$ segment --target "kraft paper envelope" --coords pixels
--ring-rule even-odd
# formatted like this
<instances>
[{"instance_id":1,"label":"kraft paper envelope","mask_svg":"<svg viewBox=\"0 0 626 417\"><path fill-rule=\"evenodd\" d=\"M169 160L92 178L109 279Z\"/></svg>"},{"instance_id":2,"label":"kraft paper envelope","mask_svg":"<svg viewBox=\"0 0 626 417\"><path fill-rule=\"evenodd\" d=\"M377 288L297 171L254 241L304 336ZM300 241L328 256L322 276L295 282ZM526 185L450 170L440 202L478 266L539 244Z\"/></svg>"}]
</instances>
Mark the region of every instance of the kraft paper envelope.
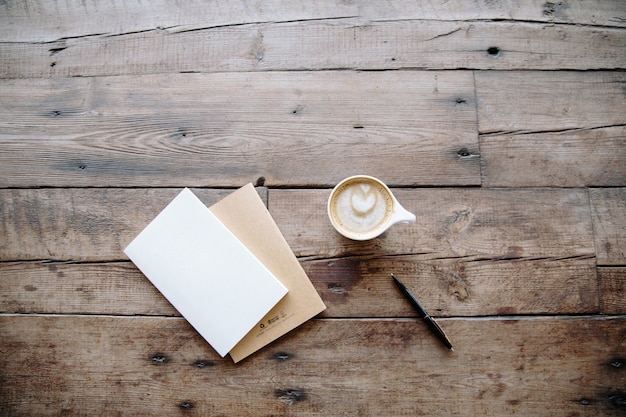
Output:
<instances>
[{"instance_id":1,"label":"kraft paper envelope","mask_svg":"<svg viewBox=\"0 0 626 417\"><path fill-rule=\"evenodd\" d=\"M326 307L262 201L252 185L248 184L223 199L209 208L222 222L289 290L288 294L229 352L234 362L238 362L316 315L323 311Z\"/></svg>"},{"instance_id":2,"label":"kraft paper envelope","mask_svg":"<svg viewBox=\"0 0 626 417\"><path fill-rule=\"evenodd\" d=\"M223 358L288 291L276 278L218 219L190 190L185 189L123 250L157 288Z\"/></svg>"}]
</instances>

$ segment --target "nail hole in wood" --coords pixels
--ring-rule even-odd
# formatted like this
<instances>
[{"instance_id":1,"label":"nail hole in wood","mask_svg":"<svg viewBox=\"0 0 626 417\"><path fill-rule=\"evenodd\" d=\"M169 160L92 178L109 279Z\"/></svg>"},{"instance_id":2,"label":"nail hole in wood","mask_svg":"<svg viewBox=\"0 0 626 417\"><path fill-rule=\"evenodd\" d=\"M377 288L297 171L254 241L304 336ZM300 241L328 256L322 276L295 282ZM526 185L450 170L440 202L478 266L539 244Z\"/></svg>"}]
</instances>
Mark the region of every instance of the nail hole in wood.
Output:
<instances>
[{"instance_id":1,"label":"nail hole in wood","mask_svg":"<svg viewBox=\"0 0 626 417\"><path fill-rule=\"evenodd\" d=\"M609 393L607 396L608 399L614 407L625 408L626 406L626 393L622 392L615 392L613 393Z\"/></svg>"},{"instance_id":2,"label":"nail hole in wood","mask_svg":"<svg viewBox=\"0 0 626 417\"><path fill-rule=\"evenodd\" d=\"M166 363L169 361L169 358L165 355L161 353L157 353L153 355L150 358L153 364L158 365Z\"/></svg>"},{"instance_id":3,"label":"nail hole in wood","mask_svg":"<svg viewBox=\"0 0 626 417\"><path fill-rule=\"evenodd\" d=\"M340 284L336 283L329 283L327 286L328 290L333 293L338 294L346 294L347 291L345 287Z\"/></svg>"},{"instance_id":4,"label":"nail hole in wood","mask_svg":"<svg viewBox=\"0 0 626 417\"><path fill-rule=\"evenodd\" d=\"M215 366L215 362L206 360L199 360L195 362L194 361L193 366L203 369L201 368L211 367Z\"/></svg>"},{"instance_id":5,"label":"nail hole in wood","mask_svg":"<svg viewBox=\"0 0 626 417\"><path fill-rule=\"evenodd\" d=\"M501 52L500 48L494 46L488 48L487 51L490 56L495 57L499 56Z\"/></svg>"},{"instance_id":6,"label":"nail hole in wood","mask_svg":"<svg viewBox=\"0 0 626 417\"><path fill-rule=\"evenodd\" d=\"M471 156L471 152L466 148L461 148L457 153L458 156L462 158Z\"/></svg>"},{"instance_id":7,"label":"nail hole in wood","mask_svg":"<svg viewBox=\"0 0 626 417\"><path fill-rule=\"evenodd\" d=\"M285 361L290 359L294 356L293 355L287 352L277 352L272 355L272 359L274 359L280 361Z\"/></svg>"},{"instance_id":8,"label":"nail hole in wood","mask_svg":"<svg viewBox=\"0 0 626 417\"><path fill-rule=\"evenodd\" d=\"M190 401L184 401L179 404L178 403L178 407L184 410L189 410L194 408L194 403Z\"/></svg>"},{"instance_id":9,"label":"nail hole in wood","mask_svg":"<svg viewBox=\"0 0 626 417\"><path fill-rule=\"evenodd\" d=\"M284 389L286 390L277 389L275 392L276 397L282 402L289 405L292 405L298 402L306 400L307 396L305 392L299 389Z\"/></svg>"}]
</instances>

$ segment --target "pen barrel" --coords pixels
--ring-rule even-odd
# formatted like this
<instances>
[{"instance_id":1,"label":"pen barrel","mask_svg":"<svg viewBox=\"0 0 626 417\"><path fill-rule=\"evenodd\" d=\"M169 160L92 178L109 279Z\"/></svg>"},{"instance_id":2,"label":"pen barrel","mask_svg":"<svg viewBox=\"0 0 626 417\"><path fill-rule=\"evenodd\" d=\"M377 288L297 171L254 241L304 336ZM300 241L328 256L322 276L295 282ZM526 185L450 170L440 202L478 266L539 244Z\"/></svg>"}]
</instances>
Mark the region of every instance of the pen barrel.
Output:
<instances>
[{"instance_id":1,"label":"pen barrel","mask_svg":"<svg viewBox=\"0 0 626 417\"><path fill-rule=\"evenodd\" d=\"M452 349L452 344L443 330L434 319L428 315L424 319L429 328L434 332L441 341L448 349Z\"/></svg>"},{"instance_id":2,"label":"pen barrel","mask_svg":"<svg viewBox=\"0 0 626 417\"><path fill-rule=\"evenodd\" d=\"M445 333L441 328L434 320L425 310L421 305L414 295L410 292L406 286L400 282L398 278L392 273L391 275L395 283L402 293L409 301L415 309L419 314L421 319L424 320L431 330L440 340L448 349L453 350L452 344L447 337Z\"/></svg>"}]
</instances>

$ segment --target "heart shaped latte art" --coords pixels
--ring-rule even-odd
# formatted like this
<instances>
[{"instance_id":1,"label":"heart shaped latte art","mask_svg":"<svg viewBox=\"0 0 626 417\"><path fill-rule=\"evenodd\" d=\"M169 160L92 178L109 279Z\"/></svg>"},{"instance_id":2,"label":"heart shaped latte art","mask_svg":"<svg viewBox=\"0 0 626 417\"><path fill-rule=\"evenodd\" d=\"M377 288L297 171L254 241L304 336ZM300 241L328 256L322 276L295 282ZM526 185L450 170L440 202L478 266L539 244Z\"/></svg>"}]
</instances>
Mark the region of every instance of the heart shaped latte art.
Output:
<instances>
[{"instance_id":1,"label":"heart shaped latte art","mask_svg":"<svg viewBox=\"0 0 626 417\"><path fill-rule=\"evenodd\" d=\"M361 184L360 186L352 188L350 198L350 204L353 210L360 216L364 216L373 211L378 200L378 195L374 189L369 185L365 184Z\"/></svg>"}]
</instances>

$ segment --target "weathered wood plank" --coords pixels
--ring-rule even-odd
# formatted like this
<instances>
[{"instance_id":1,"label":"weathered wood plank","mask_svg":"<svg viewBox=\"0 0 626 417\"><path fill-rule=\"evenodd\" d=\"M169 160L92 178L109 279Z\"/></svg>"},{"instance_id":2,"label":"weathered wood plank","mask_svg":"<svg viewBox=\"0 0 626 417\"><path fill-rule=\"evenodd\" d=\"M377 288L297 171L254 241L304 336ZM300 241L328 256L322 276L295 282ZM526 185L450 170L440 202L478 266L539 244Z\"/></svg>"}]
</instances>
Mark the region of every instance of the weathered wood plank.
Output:
<instances>
[{"instance_id":1,"label":"weathered wood plank","mask_svg":"<svg viewBox=\"0 0 626 417\"><path fill-rule=\"evenodd\" d=\"M626 23L626 12L620 0L595 0L592 5L585 2L546 2L542 0L521 1L488 1L469 3L462 0L429 0L416 2L412 0L394 0L383 3L373 1L363 2L339 2L328 0L305 3L280 0L247 1L243 2L231 1L227 3L216 1L187 1L177 5L175 13L172 12L171 3L165 0L153 0L149 4L131 1L122 2L102 1L89 3L81 1L55 1L24 0L20 1L7 1L0 4L0 40L6 42L48 42L63 38L86 36L94 33L112 35L174 27L180 30L187 30L262 22L280 22L357 17L366 20L380 19L471 20L481 19L530 21L624 27Z\"/></svg>"},{"instance_id":2,"label":"weathered wood plank","mask_svg":"<svg viewBox=\"0 0 626 417\"><path fill-rule=\"evenodd\" d=\"M396 189L398 200L409 210L417 214L418 222L410 225L396 225L380 238L365 242L350 241L335 232L327 218L326 203L330 190L268 190L269 210L297 256L323 258L354 255L417 254L423 259L465 257L469 259L499 259L587 257L595 255L588 192L581 189ZM5 237L0 243L0 261L28 260L105 261L125 259L122 250L177 193L179 189L0 189L0 235ZM197 190L200 198L208 205L229 193L229 190Z\"/></svg>"},{"instance_id":3,"label":"weathered wood plank","mask_svg":"<svg viewBox=\"0 0 626 417\"><path fill-rule=\"evenodd\" d=\"M626 314L626 267L600 267L598 270L598 283L600 295L600 300L601 312L604 314Z\"/></svg>"},{"instance_id":4,"label":"weathered wood plank","mask_svg":"<svg viewBox=\"0 0 626 417\"><path fill-rule=\"evenodd\" d=\"M599 312L595 263L594 259L543 260L539 261L526 260L468 261L456 259L423 261L417 256L395 256L381 259L341 259L304 262L304 267L328 307L323 317L371 317L416 316L410 305L398 299L399 294L390 279L390 273L394 272L417 296L432 316L475 316L525 314L570 314L595 313Z\"/></svg>"},{"instance_id":5,"label":"weathered wood plank","mask_svg":"<svg viewBox=\"0 0 626 417\"><path fill-rule=\"evenodd\" d=\"M577 189L395 189L394 193L403 206L417 215L417 223L409 225L396 225L379 238L364 242L351 241L336 233L327 218L326 205L330 190L278 190L270 189L268 197L270 211L296 254L303 257L330 258L353 255L420 254L423 259L465 257L473 259L560 258L595 255L587 190Z\"/></svg>"},{"instance_id":6,"label":"weathered wood plank","mask_svg":"<svg viewBox=\"0 0 626 417\"><path fill-rule=\"evenodd\" d=\"M337 415L618 416L626 412L626 321L625 310L626 188L589 190L574 187L625 187L626 8L622 0L572 1L455 0L321 1L312 2L191 0L174 6L166 1L7 0L0 5L0 84L0 416L61 415ZM183 186L216 188L194 190L208 206L247 181L275 188L259 190L329 309L237 366L217 356L122 253L123 248ZM324 210L330 186L352 173L371 173L392 185L401 203L419 216L416 225L397 225L379 239L361 243L345 240L331 229ZM387 278L391 270L402 277L449 334L457 351L448 353L419 320Z\"/></svg>"},{"instance_id":7,"label":"weathered wood plank","mask_svg":"<svg viewBox=\"0 0 626 417\"><path fill-rule=\"evenodd\" d=\"M593 222L594 234L598 265L626 265L626 188L609 188L605 189L590 189L590 198Z\"/></svg>"},{"instance_id":8,"label":"weathered wood plank","mask_svg":"<svg viewBox=\"0 0 626 417\"><path fill-rule=\"evenodd\" d=\"M386 177L392 184L413 185L480 185L480 173L473 76L471 72L393 72L323 72L194 74L50 80L3 80L0 86L0 187L65 186L201 186L236 187L261 178L266 185L329 186L358 171Z\"/></svg>"},{"instance_id":9,"label":"weathered wood plank","mask_svg":"<svg viewBox=\"0 0 626 417\"><path fill-rule=\"evenodd\" d=\"M626 186L626 126L612 127L573 131L521 134L486 135L480 136L480 147L482 167L482 185L488 187L540 187L544 186L571 187L596 186ZM602 106L602 102L593 102L593 106Z\"/></svg>"},{"instance_id":10,"label":"weathered wood plank","mask_svg":"<svg viewBox=\"0 0 626 417\"><path fill-rule=\"evenodd\" d=\"M427 21L423 20L367 21L359 19L326 20L274 24L269 23L208 28L201 30L159 29L119 36L99 35L58 40L50 43L32 42L0 43L0 78L92 76L157 73L289 70L356 69L521 69L617 69L626 67L626 29L530 23L490 22Z\"/></svg>"},{"instance_id":11,"label":"weathered wood plank","mask_svg":"<svg viewBox=\"0 0 626 417\"><path fill-rule=\"evenodd\" d=\"M560 131L570 129L585 129L602 127L623 126L626 112L626 100L622 91L626 85L626 74L619 72L591 72L587 73L563 71L553 72L494 72L480 71L475 73L476 83L478 116L480 133L531 133ZM578 131L572 135L576 138Z\"/></svg>"},{"instance_id":12,"label":"weathered wood plank","mask_svg":"<svg viewBox=\"0 0 626 417\"><path fill-rule=\"evenodd\" d=\"M413 310L399 295L389 278L390 271L396 272L417 295L433 316L484 316L506 314L577 314L600 312L594 259L482 261L444 260L423 261L414 256L394 257L376 259L339 259L331 261L304 261L303 266L327 306L322 317L384 317L415 316ZM180 316L179 314L135 267L128 262L78 264L25 262L0 262L0 313L40 313ZM611 292L620 285L607 275L605 305L619 303L620 292Z\"/></svg>"},{"instance_id":13,"label":"weathered wood plank","mask_svg":"<svg viewBox=\"0 0 626 417\"><path fill-rule=\"evenodd\" d=\"M0 190L0 246L0 261L39 259L85 261L127 259L122 250L180 191L180 189L108 189L24 189ZM209 206L229 194L232 190L194 189L195 194ZM259 194L266 199L266 190L262 189Z\"/></svg>"},{"instance_id":14,"label":"weathered wood plank","mask_svg":"<svg viewBox=\"0 0 626 417\"><path fill-rule=\"evenodd\" d=\"M0 386L0 414L18 416L130 414L140 416L186 412L191 415L375 415L379 416L418 415L477 415L572 416L623 416L626 344L624 337L625 318L590 317L489 320L460 319L440 321L455 345L455 352L446 351L422 323L411 320L312 320L238 365L218 357L182 318L128 318L72 316L4 316L0 316L0 366L3 382Z\"/></svg>"},{"instance_id":15,"label":"weathered wood plank","mask_svg":"<svg viewBox=\"0 0 626 417\"><path fill-rule=\"evenodd\" d=\"M2 262L0 266L0 312L11 313L99 314L120 315L147 315L180 316L178 312L131 262L91 263L81 264L21 262Z\"/></svg>"}]
</instances>

